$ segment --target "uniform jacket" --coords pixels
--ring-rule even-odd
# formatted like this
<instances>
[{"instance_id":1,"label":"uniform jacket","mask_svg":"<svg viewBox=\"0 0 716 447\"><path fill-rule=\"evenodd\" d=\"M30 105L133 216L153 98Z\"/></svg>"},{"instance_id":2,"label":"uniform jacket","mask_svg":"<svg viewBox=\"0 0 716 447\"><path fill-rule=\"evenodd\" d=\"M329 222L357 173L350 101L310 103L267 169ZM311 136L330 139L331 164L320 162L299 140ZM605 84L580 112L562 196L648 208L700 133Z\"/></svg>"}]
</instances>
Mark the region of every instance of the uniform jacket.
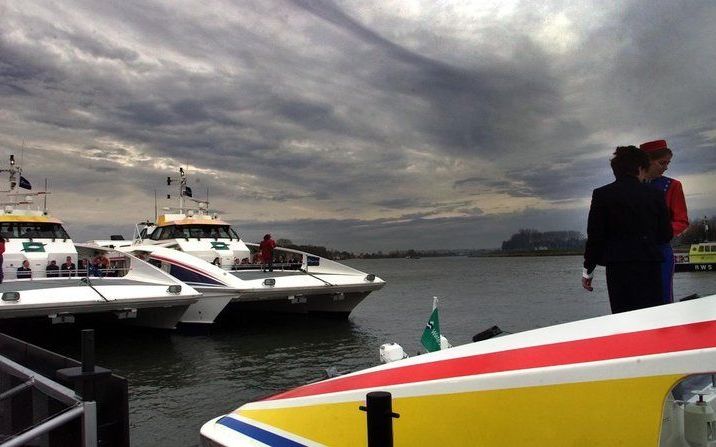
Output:
<instances>
[{"instance_id":1,"label":"uniform jacket","mask_svg":"<svg viewBox=\"0 0 716 447\"><path fill-rule=\"evenodd\" d=\"M662 176L648 183L653 187L663 192L667 208L670 214L672 228L674 237L680 235L689 225L686 203L682 185L678 180L666 176Z\"/></svg>"},{"instance_id":2,"label":"uniform jacket","mask_svg":"<svg viewBox=\"0 0 716 447\"><path fill-rule=\"evenodd\" d=\"M671 241L672 233L670 217L665 204L663 193L642 183L636 177L627 176L619 178L612 183L594 190L588 219L587 240L585 251L584 267L590 272L598 265L624 262L660 262L664 260L658 245Z\"/></svg>"}]
</instances>

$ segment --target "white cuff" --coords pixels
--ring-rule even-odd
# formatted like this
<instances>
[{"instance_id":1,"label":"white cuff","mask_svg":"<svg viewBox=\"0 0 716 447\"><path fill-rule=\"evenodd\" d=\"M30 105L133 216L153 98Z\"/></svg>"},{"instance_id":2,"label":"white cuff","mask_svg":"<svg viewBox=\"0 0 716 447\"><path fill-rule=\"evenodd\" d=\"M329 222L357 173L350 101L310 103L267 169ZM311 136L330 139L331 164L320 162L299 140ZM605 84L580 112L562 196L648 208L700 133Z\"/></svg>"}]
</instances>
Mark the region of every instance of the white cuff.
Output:
<instances>
[{"instance_id":1,"label":"white cuff","mask_svg":"<svg viewBox=\"0 0 716 447\"><path fill-rule=\"evenodd\" d=\"M588 270L585 268L583 268L582 277L585 279L592 279L593 277L593 270L592 273L588 273Z\"/></svg>"}]
</instances>

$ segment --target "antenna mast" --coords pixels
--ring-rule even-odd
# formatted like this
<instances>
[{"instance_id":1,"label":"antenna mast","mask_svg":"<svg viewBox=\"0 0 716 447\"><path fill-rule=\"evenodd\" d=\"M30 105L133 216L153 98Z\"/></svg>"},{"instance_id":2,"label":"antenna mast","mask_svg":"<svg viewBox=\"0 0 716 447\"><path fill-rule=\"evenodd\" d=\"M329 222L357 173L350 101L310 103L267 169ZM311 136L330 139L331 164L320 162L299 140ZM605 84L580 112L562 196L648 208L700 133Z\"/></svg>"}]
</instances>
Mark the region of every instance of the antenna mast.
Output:
<instances>
[{"instance_id":1,"label":"antenna mast","mask_svg":"<svg viewBox=\"0 0 716 447\"><path fill-rule=\"evenodd\" d=\"M45 193L43 198L44 200L43 210L44 214L47 214L47 190L48 182L46 177L44 180L44 193Z\"/></svg>"}]
</instances>

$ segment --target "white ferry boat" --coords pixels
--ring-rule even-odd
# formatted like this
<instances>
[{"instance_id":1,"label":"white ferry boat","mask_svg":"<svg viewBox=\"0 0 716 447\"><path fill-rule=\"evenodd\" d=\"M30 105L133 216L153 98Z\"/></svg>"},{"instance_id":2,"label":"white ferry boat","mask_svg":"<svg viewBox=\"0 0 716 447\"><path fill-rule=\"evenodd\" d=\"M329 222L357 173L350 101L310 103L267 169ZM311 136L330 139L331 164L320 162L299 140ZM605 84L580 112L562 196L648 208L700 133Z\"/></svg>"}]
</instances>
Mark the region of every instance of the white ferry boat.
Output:
<instances>
[{"instance_id":1,"label":"white ferry boat","mask_svg":"<svg viewBox=\"0 0 716 447\"><path fill-rule=\"evenodd\" d=\"M203 293L203 298L182 317L181 323L212 323L221 313L256 312L315 314L344 318L370 293L383 287L385 282L373 274L368 274L331 260L301 251L278 247L274 251L272 270L259 262L258 244L245 243L228 223L209 211L208 202L188 197L185 172L180 168L179 185L179 206L174 213L159 214L155 221L138 224L132 241L113 240L93 241L95 244L139 256ZM197 207L193 208L185 206L185 200L191 200Z\"/></svg>"},{"instance_id":2,"label":"white ferry boat","mask_svg":"<svg viewBox=\"0 0 716 447\"><path fill-rule=\"evenodd\" d=\"M5 240L2 267L3 278L0 284L0 325L27 324L28 318L46 324L75 323L77 319L100 318L125 321L132 324L160 328L174 328L185 311L201 294L162 271L130 255L99 247L75 244L64 229L61 221L51 216L46 209L32 209L33 197L46 196L47 192L21 194L18 187L32 188L11 156L11 167L0 171L9 174L10 188L4 192L9 200L2 204L0 215L0 236Z\"/></svg>"},{"instance_id":3,"label":"white ferry boat","mask_svg":"<svg viewBox=\"0 0 716 447\"><path fill-rule=\"evenodd\" d=\"M252 402L204 424L201 430L202 447L305 446L346 446L367 445L367 414L361 411L368 392L383 391L392 394L392 411L400 417L392 420L392 445L405 446L436 444L443 446L632 446L687 447L716 445L716 319L716 295L708 297L532 330L429 353L306 385Z\"/></svg>"}]
</instances>

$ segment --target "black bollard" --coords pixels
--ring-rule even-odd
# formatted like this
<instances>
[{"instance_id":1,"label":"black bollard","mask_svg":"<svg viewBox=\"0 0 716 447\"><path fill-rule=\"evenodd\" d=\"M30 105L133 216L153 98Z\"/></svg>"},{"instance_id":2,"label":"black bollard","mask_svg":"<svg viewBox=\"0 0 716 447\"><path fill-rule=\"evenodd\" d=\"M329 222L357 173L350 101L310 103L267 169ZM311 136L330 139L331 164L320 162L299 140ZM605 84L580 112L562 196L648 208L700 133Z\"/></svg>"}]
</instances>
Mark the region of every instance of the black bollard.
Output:
<instances>
[{"instance_id":1,"label":"black bollard","mask_svg":"<svg viewBox=\"0 0 716 447\"><path fill-rule=\"evenodd\" d=\"M111 376L111 370L95 366L95 337L93 329L86 329L81 331L81 367L75 367L65 368L57 370L58 377L62 380L74 384L74 389L83 401L95 401L98 389L98 382Z\"/></svg>"},{"instance_id":2,"label":"black bollard","mask_svg":"<svg viewBox=\"0 0 716 447\"><path fill-rule=\"evenodd\" d=\"M89 373L94 372L95 366L95 335L93 329L83 329L81 332L81 351L82 373Z\"/></svg>"},{"instance_id":3,"label":"black bollard","mask_svg":"<svg viewBox=\"0 0 716 447\"><path fill-rule=\"evenodd\" d=\"M367 423L368 447L393 447L393 435L392 418L400 418L400 415L392 412L392 397L389 392L377 391L366 394L366 406L360 406L359 409L367 412Z\"/></svg>"}]
</instances>

